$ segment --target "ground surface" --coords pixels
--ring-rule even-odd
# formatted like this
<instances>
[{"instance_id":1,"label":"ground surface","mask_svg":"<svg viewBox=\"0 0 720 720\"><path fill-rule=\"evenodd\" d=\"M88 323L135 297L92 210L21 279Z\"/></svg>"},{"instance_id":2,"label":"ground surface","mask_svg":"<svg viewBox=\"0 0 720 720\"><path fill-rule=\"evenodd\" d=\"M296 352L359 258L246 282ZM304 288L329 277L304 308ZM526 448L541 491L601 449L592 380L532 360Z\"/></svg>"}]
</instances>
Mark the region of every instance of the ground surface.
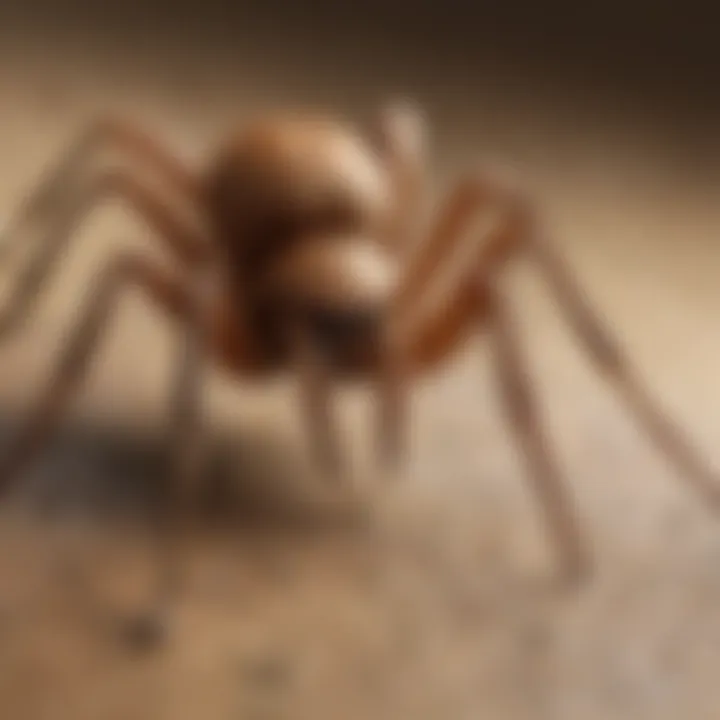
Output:
<instances>
[{"instance_id":1,"label":"ground surface","mask_svg":"<svg viewBox=\"0 0 720 720\"><path fill-rule=\"evenodd\" d=\"M371 496L372 478L359 471L360 502L329 498L298 470L304 458L290 387L235 388L218 377L209 400L216 451L236 477L242 500L234 533L205 533L195 546L191 576L170 646L154 658L129 658L110 633L108 611L138 607L145 586L142 544L122 544L126 532L87 526L79 537L62 532L66 525L12 518L4 520L0 568L0 716L17 720L249 718L543 719L554 720L716 718L720 700L715 670L720 659L720 527L648 447L613 396L589 371L534 274L523 271L513 280L524 333L558 451L596 552L595 582L576 598L557 598L541 582L551 567L538 515L493 395L489 355L480 342L461 354L450 369L417 391L411 463L402 484ZM474 149L523 161L561 247L663 403L681 418L708 457L720 468L717 314L720 309L720 208L714 199L718 181L640 132L585 128L581 121L538 120L536 138L497 121L493 117L488 109L445 112L437 143L443 171ZM252 94L231 97L189 75L182 91L171 72L152 81L127 63L80 72L71 60L45 60L0 68L0 208L9 211L46 162L93 111L109 103L141 116L189 155L197 154ZM162 424L172 336L160 319L130 297L63 435L33 474L43 488L50 478L66 487L136 488L151 480L162 457ZM94 269L117 246L147 246L148 233L123 208L109 207L87 224L26 334L2 350L0 388L8 424L39 388ZM90 606L51 569L78 544L102 602ZM367 456L362 398L348 397L348 420L360 470ZM372 527L362 522L367 505L374 509Z\"/></svg>"}]
</instances>

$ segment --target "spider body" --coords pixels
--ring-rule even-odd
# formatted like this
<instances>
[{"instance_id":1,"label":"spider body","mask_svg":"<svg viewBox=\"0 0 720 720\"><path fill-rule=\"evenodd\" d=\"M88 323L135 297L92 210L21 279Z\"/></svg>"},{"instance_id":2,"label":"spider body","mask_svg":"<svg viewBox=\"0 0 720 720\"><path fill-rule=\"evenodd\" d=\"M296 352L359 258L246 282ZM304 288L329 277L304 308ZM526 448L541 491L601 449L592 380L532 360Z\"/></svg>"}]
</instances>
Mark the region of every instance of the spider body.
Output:
<instances>
[{"instance_id":1,"label":"spider body","mask_svg":"<svg viewBox=\"0 0 720 720\"><path fill-rule=\"evenodd\" d=\"M168 263L159 263L141 254L122 252L109 259L81 313L48 388L0 462L0 490L7 490L47 440L87 370L122 293L131 287L141 291L150 306L182 327L184 343L175 386L174 439L176 494L184 498L198 471L200 371L205 360L249 381L288 370L297 374L301 408L319 467L330 475L343 476L343 461L331 408L335 379L361 378L375 383L379 402L379 447L382 472L393 471L404 449L407 388L416 374L438 368L472 331L483 332L493 344L498 394L521 448L568 578L580 579L590 566L572 500L564 488L544 429L502 281L507 268L520 257L534 261L551 286L571 328L599 372L613 384L651 438L709 504L718 507L720 487L671 419L650 399L622 351L591 308L562 259L545 237L531 199L490 172L471 172L452 186L426 225L421 224L427 191L426 128L417 112L401 107L381 112L374 137L343 121L297 113L254 120L224 142L201 169L188 167L136 124L112 118L94 123L31 194L5 233L3 250L23 241L28 229L45 229L0 316L0 331L16 327L28 316L72 232L89 207L110 196L122 198L145 220L166 251ZM459 252L465 260L438 304L422 309L429 289ZM110 149L129 163L120 168L97 162ZM477 230L478 219L494 213L496 221L482 233ZM173 520L180 520L182 503L173 503ZM176 563L167 562L165 580L174 574Z\"/></svg>"},{"instance_id":2,"label":"spider body","mask_svg":"<svg viewBox=\"0 0 720 720\"><path fill-rule=\"evenodd\" d=\"M344 377L370 376L377 371L377 347L384 313L398 278L398 258L388 252L381 238L391 207L390 178L377 151L356 128L328 117L301 116L263 118L248 125L223 145L206 171L204 183L213 236L224 258L230 323L227 332L247 332L247 343L255 347L255 372L267 374L278 372L291 366L290 322L305 326L322 349L333 372ZM240 318L232 309L245 308Z\"/></svg>"}]
</instances>

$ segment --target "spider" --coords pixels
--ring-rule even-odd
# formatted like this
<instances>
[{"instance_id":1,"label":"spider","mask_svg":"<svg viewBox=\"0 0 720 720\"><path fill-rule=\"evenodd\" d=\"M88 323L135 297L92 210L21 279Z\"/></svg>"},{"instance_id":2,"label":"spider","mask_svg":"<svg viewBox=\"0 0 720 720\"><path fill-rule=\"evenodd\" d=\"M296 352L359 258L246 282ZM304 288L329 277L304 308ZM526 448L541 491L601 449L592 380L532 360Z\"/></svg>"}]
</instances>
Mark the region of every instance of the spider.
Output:
<instances>
[{"instance_id":1,"label":"spider","mask_svg":"<svg viewBox=\"0 0 720 720\"><path fill-rule=\"evenodd\" d=\"M134 122L110 116L92 124L28 196L4 234L3 253L17 247L30 228L42 232L16 282L2 318L1 330L17 329L27 317L78 222L93 205L110 197L123 199L148 223L169 257L165 264L125 250L109 258L86 302L47 388L0 460L0 489L7 491L45 444L86 373L120 296L130 288L140 289L148 303L183 330L173 394L173 469L169 476L174 501L162 524L164 580L162 598L170 598L189 499L201 469L202 430L200 400L202 372L208 362L251 382L293 370L299 379L300 403L319 470L340 478L344 466L331 410L335 381L370 380L376 384L379 413L378 458L381 471L394 473L405 452L408 394L413 380L439 368L475 332L486 332L494 344L497 383L510 426L514 429L559 556L562 577L579 582L593 566L574 506L549 447L502 284L503 272L518 259L531 258L546 277L570 326L600 373L616 387L649 435L706 501L718 507L720 488L676 425L651 400L616 342L610 337L546 236L533 203L518 187L491 170L470 171L458 179L432 214L424 215L428 197L427 124L419 108L402 102L382 107L369 128L326 113L301 112L258 115L221 143L204 167L189 168ZM426 308L428 293L459 252L466 260L440 298ZM109 150L125 161L118 166L100 161ZM478 220L488 220L481 233Z\"/></svg>"}]
</instances>

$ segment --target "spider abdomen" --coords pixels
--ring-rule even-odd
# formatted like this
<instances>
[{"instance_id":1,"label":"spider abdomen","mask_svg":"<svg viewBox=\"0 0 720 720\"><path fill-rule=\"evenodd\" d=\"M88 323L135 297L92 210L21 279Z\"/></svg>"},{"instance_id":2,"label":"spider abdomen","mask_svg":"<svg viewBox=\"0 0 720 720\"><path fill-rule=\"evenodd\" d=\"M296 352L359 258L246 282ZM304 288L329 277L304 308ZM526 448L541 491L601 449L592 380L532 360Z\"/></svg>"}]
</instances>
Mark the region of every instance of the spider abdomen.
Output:
<instances>
[{"instance_id":1,"label":"spider abdomen","mask_svg":"<svg viewBox=\"0 0 720 720\"><path fill-rule=\"evenodd\" d=\"M389 198L384 171L373 151L360 134L337 122L309 117L284 117L280 119L263 119L246 127L223 147L210 167L207 180L208 204L220 241L227 246L232 259L250 273L264 265L300 237L312 233L349 234L372 230L381 223Z\"/></svg>"}]
</instances>

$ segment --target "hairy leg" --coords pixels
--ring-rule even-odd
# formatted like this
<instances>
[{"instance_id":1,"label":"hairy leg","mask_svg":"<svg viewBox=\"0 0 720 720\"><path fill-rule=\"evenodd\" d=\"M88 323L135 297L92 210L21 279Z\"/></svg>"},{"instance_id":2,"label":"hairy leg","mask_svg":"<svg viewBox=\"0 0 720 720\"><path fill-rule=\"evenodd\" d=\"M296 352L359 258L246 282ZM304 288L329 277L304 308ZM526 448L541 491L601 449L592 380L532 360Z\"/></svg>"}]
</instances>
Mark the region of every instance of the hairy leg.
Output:
<instances>
[{"instance_id":1,"label":"hairy leg","mask_svg":"<svg viewBox=\"0 0 720 720\"><path fill-rule=\"evenodd\" d=\"M121 198L145 220L178 260L187 265L197 262L209 254L210 248L202 227L173 208L157 191L140 176L128 170L106 171L88 180L88 184L77 188L76 192L59 210L50 221L46 237L20 272L5 306L0 313L0 335L19 328L47 283L53 270L67 246L74 231L87 213L101 201L113 197Z\"/></svg>"}]
</instances>

